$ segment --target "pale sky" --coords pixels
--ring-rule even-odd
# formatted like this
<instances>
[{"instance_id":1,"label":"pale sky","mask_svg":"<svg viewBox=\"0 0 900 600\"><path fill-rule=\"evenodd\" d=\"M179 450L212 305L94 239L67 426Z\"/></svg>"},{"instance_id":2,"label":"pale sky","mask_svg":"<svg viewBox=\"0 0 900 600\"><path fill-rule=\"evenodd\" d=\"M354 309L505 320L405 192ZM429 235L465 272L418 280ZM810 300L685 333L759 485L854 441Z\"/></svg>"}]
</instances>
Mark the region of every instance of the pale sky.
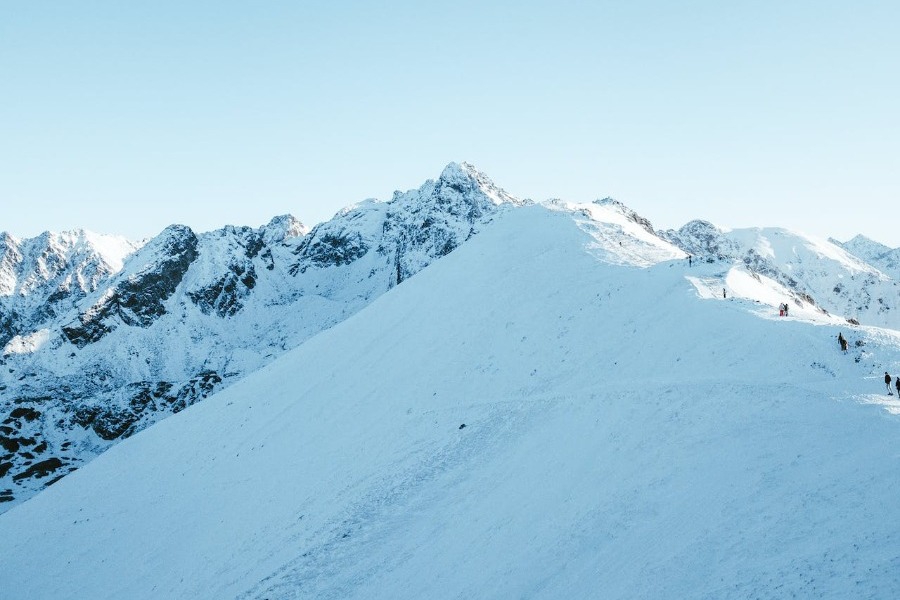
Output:
<instances>
[{"instance_id":1,"label":"pale sky","mask_svg":"<svg viewBox=\"0 0 900 600\"><path fill-rule=\"evenodd\" d=\"M227 224L260 225L287 211L310 225L331 217L339 208L372 196L383 199L436 177L449 161L470 161L513 195L540 200L556 197L579 202L612 195L665 229L699 217L727 227L778 226L845 240L859 232L896 248L900 242L900 2L733 2L714 1L388 2L82 1L0 2L0 229L27 238L43 231L79 228L143 239L178 221L203 232Z\"/></svg>"}]
</instances>

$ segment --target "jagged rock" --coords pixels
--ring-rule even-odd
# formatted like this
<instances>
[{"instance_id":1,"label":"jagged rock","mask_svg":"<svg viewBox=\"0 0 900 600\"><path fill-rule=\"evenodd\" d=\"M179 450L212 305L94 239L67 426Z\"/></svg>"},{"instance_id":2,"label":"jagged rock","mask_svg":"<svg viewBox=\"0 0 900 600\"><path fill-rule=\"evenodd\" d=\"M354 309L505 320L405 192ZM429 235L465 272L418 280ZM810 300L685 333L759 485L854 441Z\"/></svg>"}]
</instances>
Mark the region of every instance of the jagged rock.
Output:
<instances>
[{"instance_id":1,"label":"jagged rock","mask_svg":"<svg viewBox=\"0 0 900 600\"><path fill-rule=\"evenodd\" d=\"M13 481L18 481L29 478L42 478L47 476L63 466L62 461L54 457L34 464L24 471L12 476Z\"/></svg>"},{"instance_id":2,"label":"jagged rock","mask_svg":"<svg viewBox=\"0 0 900 600\"><path fill-rule=\"evenodd\" d=\"M289 239L303 237L309 233L309 228L300 221L290 214L275 216L268 224L260 228L261 236L265 245L272 245L281 243Z\"/></svg>"},{"instance_id":3,"label":"jagged rock","mask_svg":"<svg viewBox=\"0 0 900 600\"><path fill-rule=\"evenodd\" d=\"M362 239L361 235L356 232L349 232L338 235L327 232L320 234L314 229L312 234L299 246L296 253L304 260L317 267L327 267L348 265L366 254L369 248Z\"/></svg>"},{"instance_id":4,"label":"jagged rock","mask_svg":"<svg viewBox=\"0 0 900 600\"><path fill-rule=\"evenodd\" d=\"M10 413L10 417L14 419L19 419L21 418L27 421L33 421L40 417L41 413L33 408L20 406L16 408Z\"/></svg>"},{"instance_id":5,"label":"jagged rock","mask_svg":"<svg viewBox=\"0 0 900 600\"><path fill-rule=\"evenodd\" d=\"M701 220L692 220L677 231L671 230L657 232L661 237L669 241L688 253L700 260L708 259L714 261L734 260L740 253L740 245L725 236L721 230L711 223Z\"/></svg>"},{"instance_id":6,"label":"jagged rock","mask_svg":"<svg viewBox=\"0 0 900 600\"><path fill-rule=\"evenodd\" d=\"M595 204L602 206L611 206L626 216L630 220L640 226L646 231L652 235L657 235L649 219L645 218L626 206L621 202L610 197L606 197L594 201Z\"/></svg>"},{"instance_id":7,"label":"jagged rock","mask_svg":"<svg viewBox=\"0 0 900 600\"><path fill-rule=\"evenodd\" d=\"M130 326L147 327L166 312L165 302L174 292L197 255L198 238L187 226L173 225L139 251L132 261L137 268L133 271L120 274L112 288L87 311L80 315L78 323L65 326L61 329L68 340L79 347L95 342L116 328L119 323Z\"/></svg>"},{"instance_id":8,"label":"jagged rock","mask_svg":"<svg viewBox=\"0 0 900 600\"><path fill-rule=\"evenodd\" d=\"M7 234L0 234L0 345L4 345L15 336L40 329L46 322L62 315L122 268L122 261L140 246L117 236L104 236L82 231L59 233L45 233L33 239L19 240Z\"/></svg>"}]
</instances>

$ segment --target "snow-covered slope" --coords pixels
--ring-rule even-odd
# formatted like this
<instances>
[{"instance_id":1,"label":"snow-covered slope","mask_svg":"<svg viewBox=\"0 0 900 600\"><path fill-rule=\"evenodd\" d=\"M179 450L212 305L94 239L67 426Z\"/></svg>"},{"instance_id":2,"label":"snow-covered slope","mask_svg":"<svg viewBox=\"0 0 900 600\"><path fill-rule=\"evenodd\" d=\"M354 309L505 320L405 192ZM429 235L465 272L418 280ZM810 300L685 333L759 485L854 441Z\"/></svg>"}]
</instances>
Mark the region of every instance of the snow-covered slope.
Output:
<instances>
[{"instance_id":1,"label":"snow-covered slope","mask_svg":"<svg viewBox=\"0 0 900 600\"><path fill-rule=\"evenodd\" d=\"M668 260L643 269L621 264L579 219L582 213L534 206L504 212L468 243L354 315L202 403L133 436L39 495L0 516L0 582L10 596L34 599L93 598L672 598L897 597L900 593L900 507L896 491L900 421L883 408L882 371L900 368L900 336L894 331L839 326L820 311L781 319L753 299L704 293L729 278L743 292L775 280L734 278L733 266ZM834 340L839 330L851 339L852 352L843 356Z\"/></svg>"},{"instance_id":2,"label":"snow-covered slope","mask_svg":"<svg viewBox=\"0 0 900 600\"><path fill-rule=\"evenodd\" d=\"M19 322L0 359L0 511L78 467L118 441L224 387L364 307L374 299L465 242L500 211L522 204L468 164L450 163L438 178L385 202L369 201L348 208L310 231L291 216L281 216L259 229L231 226L199 235L186 226L173 225L105 273L79 296L65 298L66 311L56 310L47 319Z\"/></svg>"},{"instance_id":3,"label":"snow-covered slope","mask_svg":"<svg viewBox=\"0 0 900 600\"><path fill-rule=\"evenodd\" d=\"M882 271L896 280L900 280L900 248L892 249L885 245L870 239L862 235L858 235L844 243L830 238L830 241Z\"/></svg>"},{"instance_id":4,"label":"snow-covered slope","mask_svg":"<svg viewBox=\"0 0 900 600\"><path fill-rule=\"evenodd\" d=\"M900 329L900 280L841 247L834 242L779 228L755 228L724 231L705 221L692 221L677 231L660 232L661 236L701 261L730 263L756 275L767 277L782 284L790 294L782 300L797 307L815 306L827 312L865 324Z\"/></svg>"}]
</instances>

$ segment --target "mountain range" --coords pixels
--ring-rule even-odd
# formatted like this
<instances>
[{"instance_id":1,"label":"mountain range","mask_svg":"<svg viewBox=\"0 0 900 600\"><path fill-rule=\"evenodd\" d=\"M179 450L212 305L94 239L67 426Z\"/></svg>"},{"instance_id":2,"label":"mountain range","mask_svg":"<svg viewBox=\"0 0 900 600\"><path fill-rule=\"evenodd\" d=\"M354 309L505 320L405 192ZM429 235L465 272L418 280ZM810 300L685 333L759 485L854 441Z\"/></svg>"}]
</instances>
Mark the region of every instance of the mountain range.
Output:
<instances>
[{"instance_id":1,"label":"mountain range","mask_svg":"<svg viewBox=\"0 0 900 600\"><path fill-rule=\"evenodd\" d=\"M860 236L843 244L777 228L723 230L700 219L664 232L617 200L536 203L512 197L469 164L449 164L439 178L384 202L367 200L310 229L287 214L257 228L230 226L204 234L176 224L143 243L82 232L2 239L0 262L0 508L0 580L19 597L239 598L610 597L882 596L897 591L896 461L886 449L897 441L896 404L884 400L880 373L900 367L898 252ZM847 356L836 345L838 331L852 340Z\"/></svg>"},{"instance_id":2,"label":"mountain range","mask_svg":"<svg viewBox=\"0 0 900 600\"><path fill-rule=\"evenodd\" d=\"M311 230L291 215L278 216L260 228L230 226L200 235L183 225L171 225L153 239L137 242L79 231L19 240L3 233L0 248L0 451L0 510L28 497L118 441L202 399L349 316L473 237L499 213L531 204L506 193L471 165L450 163L437 179L384 202L369 200L347 208ZM649 220L609 197L586 206L550 200L546 206L570 212L582 228L591 231L609 262L645 266L691 254L695 260L737 267L757 278L765 277L784 287L783 299L867 325L900 328L900 249L893 250L860 236L842 245L777 228L724 231L705 221L692 221L679 230L655 231ZM627 253L619 242L626 224L636 224L627 237L641 242Z\"/></svg>"}]
</instances>

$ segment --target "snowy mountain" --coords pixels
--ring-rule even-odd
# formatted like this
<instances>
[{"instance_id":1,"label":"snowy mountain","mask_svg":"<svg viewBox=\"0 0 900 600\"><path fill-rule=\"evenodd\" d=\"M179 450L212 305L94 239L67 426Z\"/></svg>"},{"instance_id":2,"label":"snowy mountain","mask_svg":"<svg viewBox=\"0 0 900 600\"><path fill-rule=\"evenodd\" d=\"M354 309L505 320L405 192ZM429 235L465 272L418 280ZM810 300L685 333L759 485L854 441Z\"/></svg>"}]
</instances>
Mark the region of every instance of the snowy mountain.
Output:
<instances>
[{"instance_id":1,"label":"snowy mountain","mask_svg":"<svg viewBox=\"0 0 900 600\"><path fill-rule=\"evenodd\" d=\"M724 231L705 221L692 221L679 230L660 232L660 236L670 241L701 261L728 263L754 276L772 279L785 287L786 296L782 299L797 307L810 306L860 323L900 329L900 279L878 269L871 260L848 251L834 242L779 228L755 228Z\"/></svg>"},{"instance_id":2,"label":"snowy mountain","mask_svg":"<svg viewBox=\"0 0 900 600\"><path fill-rule=\"evenodd\" d=\"M832 239L830 241L877 268L896 280L900 280L900 248L892 249L885 245L870 239L862 235L857 235L846 243L842 243Z\"/></svg>"},{"instance_id":3,"label":"snowy mountain","mask_svg":"<svg viewBox=\"0 0 900 600\"><path fill-rule=\"evenodd\" d=\"M434 180L385 202L367 201L339 212L333 219L310 230L291 216L277 217L261 228L230 227L199 235L186 226L173 225L142 246L122 244L119 255L69 251L72 267L57 273L31 257L14 240L6 243L3 283L18 304L4 314L9 329L0 368L0 508L25 499L120 440L188 406L262 366L313 335L342 320L472 237L501 210L525 203L513 198L468 164L451 164ZM50 281L29 297L23 292L33 279ZM75 291L67 296L61 293L64 284ZM55 304L45 300L55 292ZM35 307L29 313L19 306Z\"/></svg>"},{"instance_id":4,"label":"snowy mountain","mask_svg":"<svg viewBox=\"0 0 900 600\"><path fill-rule=\"evenodd\" d=\"M18 335L34 333L42 325L70 309L80 300L98 288L102 282L122 268L124 259L140 246L120 237L100 235L84 231L72 231L58 234L47 232L36 238L21 240L0 231L0 348Z\"/></svg>"},{"instance_id":5,"label":"snowy mountain","mask_svg":"<svg viewBox=\"0 0 900 600\"><path fill-rule=\"evenodd\" d=\"M154 238L140 243L82 232L44 235L31 241L3 235L0 259L0 475L0 513L80 467L116 443L234 383L371 304L374 300L471 240L498 217L532 204L512 197L468 163L450 163L437 179L383 202L368 200L348 208L310 230L291 215L278 216L260 228L230 226L199 234L184 226L173 224ZM883 255L876 243L839 245L780 229L723 231L708 223L695 220L678 231L656 232L649 220L608 197L586 205L550 200L543 208L567 215L586 236L589 252L605 263L625 268L645 268L691 255L702 265L688 279L701 297L727 296L751 300L773 313L781 302L790 302L792 314L837 323L852 319L863 324L900 328L898 284L890 269L873 266Z\"/></svg>"},{"instance_id":6,"label":"snowy mountain","mask_svg":"<svg viewBox=\"0 0 900 600\"><path fill-rule=\"evenodd\" d=\"M887 402L881 372L900 370L900 332L853 326L807 302L782 319L768 301L791 292L778 275L754 274L752 261L703 260L689 267L682 252L614 202L579 206L556 203L500 211L464 244L398 286L406 264L370 226L391 209L367 204L351 211L366 227L327 226L272 251L276 269L290 269L310 255L329 263L302 263L297 275L348 266L379 254L391 289L342 321L205 400L125 440L32 499L0 516L0 582L10 596L35 599L96 598L668 598L897 597L900 593L900 509L896 489L899 402ZM777 230L727 237L743 247L769 239L776 257L785 251ZM177 287L157 323L185 307L171 303L186 296ZM857 263L838 252L822 259L849 269ZM852 340L850 354L841 353L835 340L839 331ZM260 281L229 321L249 310ZM119 322L98 344L133 326ZM791 262L759 253L782 271ZM816 252L805 246L797 251L806 264ZM427 244L447 236L426 235Z\"/></svg>"}]
</instances>

